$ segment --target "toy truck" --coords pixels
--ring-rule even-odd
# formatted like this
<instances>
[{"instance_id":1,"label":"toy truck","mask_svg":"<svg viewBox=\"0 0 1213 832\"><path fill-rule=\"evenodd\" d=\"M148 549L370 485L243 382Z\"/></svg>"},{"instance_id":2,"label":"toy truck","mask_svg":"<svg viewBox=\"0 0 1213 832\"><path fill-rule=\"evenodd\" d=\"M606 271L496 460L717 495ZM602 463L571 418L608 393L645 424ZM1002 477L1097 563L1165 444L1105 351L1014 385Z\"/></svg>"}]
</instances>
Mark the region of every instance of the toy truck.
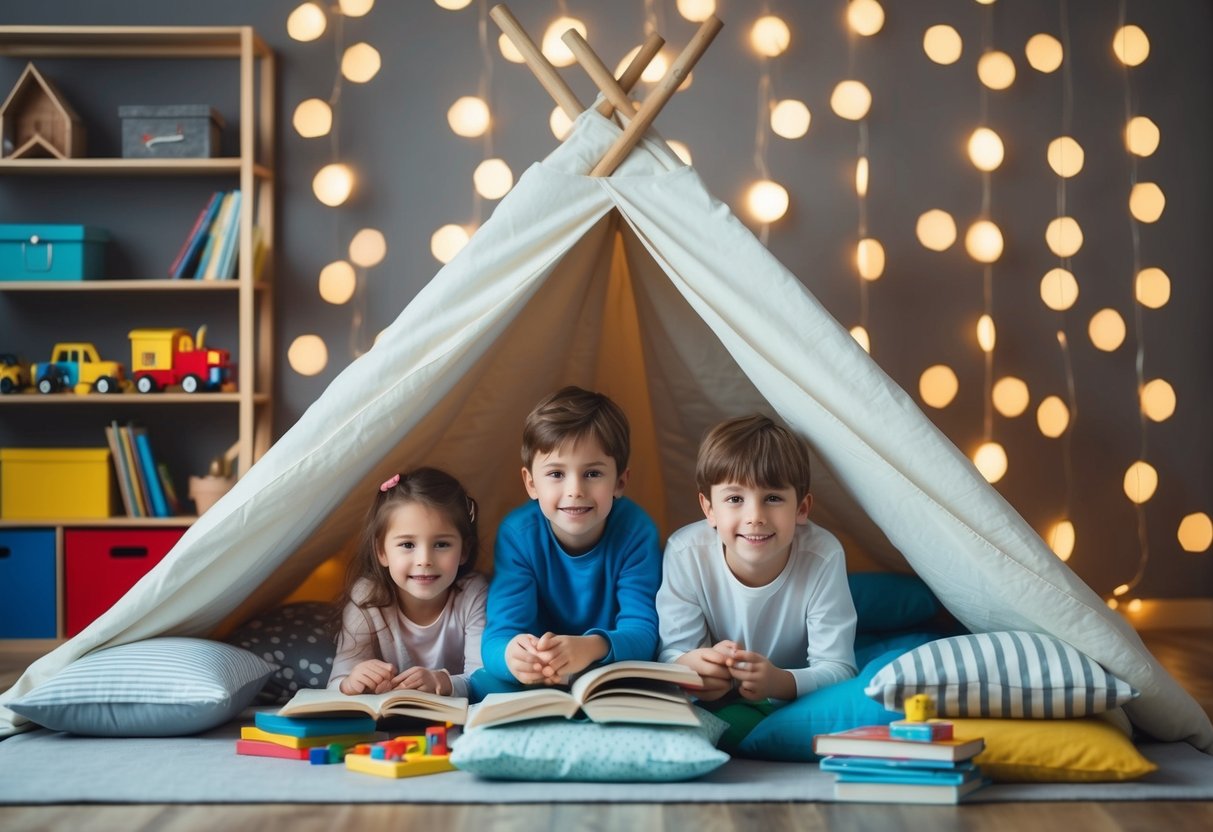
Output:
<instances>
[{"instance_id":1,"label":"toy truck","mask_svg":"<svg viewBox=\"0 0 1213 832\"><path fill-rule=\"evenodd\" d=\"M182 328L149 328L130 331L132 375L136 389L142 393L157 392L170 385L179 384L184 392L213 391L222 389L232 375L229 351L205 347L205 326L199 328L196 339Z\"/></svg>"},{"instance_id":2,"label":"toy truck","mask_svg":"<svg viewBox=\"0 0 1213 832\"><path fill-rule=\"evenodd\" d=\"M120 363L101 359L95 345L84 342L63 342L55 345L52 351L52 359L47 362L33 364L30 369L30 376L39 392L47 394L70 389L79 394L87 393L91 389L99 393L121 393L125 378L125 370Z\"/></svg>"},{"instance_id":3,"label":"toy truck","mask_svg":"<svg viewBox=\"0 0 1213 832\"><path fill-rule=\"evenodd\" d=\"M8 353L0 353L0 394L16 393L26 385L26 376L20 362L16 356Z\"/></svg>"}]
</instances>

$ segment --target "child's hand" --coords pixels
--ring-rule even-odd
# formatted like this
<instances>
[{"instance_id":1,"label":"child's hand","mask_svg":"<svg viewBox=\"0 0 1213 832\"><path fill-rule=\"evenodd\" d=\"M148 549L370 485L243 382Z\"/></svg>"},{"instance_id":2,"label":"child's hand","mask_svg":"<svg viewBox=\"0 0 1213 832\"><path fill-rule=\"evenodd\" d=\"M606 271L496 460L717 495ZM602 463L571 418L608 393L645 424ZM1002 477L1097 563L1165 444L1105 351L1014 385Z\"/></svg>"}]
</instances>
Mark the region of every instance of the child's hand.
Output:
<instances>
[{"instance_id":1,"label":"child's hand","mask_svg":"<svg viewBox=\"0 0 1213 832\"><path fill-rule=\"evenodd\" d=\"M443 669L433 670L422 667L412 667L395 676L391 681L391 689L416 690L450 696L453 692L453 684L448 673Z\"/></svg>"},{"instance_id":2,"label":"child's hand","mask_svg":"<svg viewBox=\"0 0 1213 832\"><path fill-rule=\"evenodd\" d=\"M381 660L366 660L356 665L347 677L341 681L339 688L343 694L352 695L363 693L382 693L391 689L395 670L394 666Z\"/></svg>"},{"instance_id":3,"label":"child's hand","mask_svg":"<svg viewBox=\"0 0 1213 832\"><path fill-rule=\"evenodd\" d=\"M732 677L737 683L740 695L747 700L761 700L770 698L783 699L794 699L796 695L795 680L791 673L775 666L763 655L754 651L736 650L728 661L729 671Z\"/></svg>"},{"instance_id":4,"label":"child's hand","mask_svg":"<svg viewBox=\"0 0 1213 832\"><path fill-rule=\"evenodd\" d=\"M696 698L705 701L713 701L728 693L733 688L733 679L727 666L727 656L718 646L711 648L700 648L686 652L675 661L689 667L697 672L703 679L703 687L694 691Z\"/></svg>"},{"instance_id":5,"label":"child's hand","mask_svg":"<svg viewBox=\"0 0 1213 832\"><path fill-rule=\"evenodd\" d=\"M505 656L507 667L515 678L520 682L527 685L543 683L545 679L543 672L543 663L538 659L536 646L537 640L533 635L524 633L516 636L507 645Z\"/></svg>"},{"instance_id":6,"label":"child's hand","mask_svg":"<svg viewBox=\"0 0 1213 832\"><path fill-rule=\"evenodd\" d=\"M571 675L580 671L607 655L609 647L604 638L598 635L582 636L565 636L547 632L536 642L536 656L542 664L543 681L548 684L564 684Z\"/></svg>"}]
</instances>

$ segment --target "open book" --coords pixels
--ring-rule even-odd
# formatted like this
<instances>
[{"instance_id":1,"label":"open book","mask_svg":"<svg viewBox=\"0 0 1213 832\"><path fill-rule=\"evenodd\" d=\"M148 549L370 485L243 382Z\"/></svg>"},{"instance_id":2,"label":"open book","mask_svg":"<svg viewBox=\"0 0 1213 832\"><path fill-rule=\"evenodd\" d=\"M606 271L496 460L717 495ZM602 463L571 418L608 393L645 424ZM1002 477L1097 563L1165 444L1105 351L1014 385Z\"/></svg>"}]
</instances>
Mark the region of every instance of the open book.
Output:
<instances>
[{"instance_id":1,"label":"open book","mask_svg":"<svg viewBox=\"0 0 1213 832\"><path fill-rule=\"evenodd\" d=\"M699 722L682 687L700 688L703 684L700 675L684 665L644 661L620 661L587 671L579 675L569 689L553 687L487 695L481 703L470 710L466 728L509 723L545 717L573 718L580 712L595 722L622 722L698 726Z\"/></svg>"},{"instance_id":2,"label":"open book","mask_svg":"<svg viewBox=\"0 0 1213 832\"><path fill-rule=\"evenodd\" d=\"M463 723L467 716L467 699L413 690L394 690L380 694L345 695L340 692L320 689L301 689L277 712L279 716L300 717L330 717L353 713L362 713L377 719L395 716L413 717L438 722Z\"/></svg>"}]
</instances>

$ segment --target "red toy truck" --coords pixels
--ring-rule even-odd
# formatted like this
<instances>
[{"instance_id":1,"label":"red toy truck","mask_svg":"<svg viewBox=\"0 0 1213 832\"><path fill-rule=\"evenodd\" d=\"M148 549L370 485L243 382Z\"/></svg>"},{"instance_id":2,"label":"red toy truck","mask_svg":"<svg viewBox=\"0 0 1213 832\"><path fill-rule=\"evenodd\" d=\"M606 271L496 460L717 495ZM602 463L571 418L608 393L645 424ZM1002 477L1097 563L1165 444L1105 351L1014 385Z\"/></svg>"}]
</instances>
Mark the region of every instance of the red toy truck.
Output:
<instances>
[{"instance_id":1,"label":"red toy truck","mask_svg":"<svg viewBox=\"0 0 1213 832\"><path fill-rule=\"evenodd\" d=\"M184 392L193 393L200 390L219 391L228 383L231 374L229 351L204 347L205 325L199 329L196 340L186 330L178 328L150 329L137 329L129 332L132 357L132 374L136 389L142 393L159 391L170 385L179 384Z\"/></svg>"}]
</instances>

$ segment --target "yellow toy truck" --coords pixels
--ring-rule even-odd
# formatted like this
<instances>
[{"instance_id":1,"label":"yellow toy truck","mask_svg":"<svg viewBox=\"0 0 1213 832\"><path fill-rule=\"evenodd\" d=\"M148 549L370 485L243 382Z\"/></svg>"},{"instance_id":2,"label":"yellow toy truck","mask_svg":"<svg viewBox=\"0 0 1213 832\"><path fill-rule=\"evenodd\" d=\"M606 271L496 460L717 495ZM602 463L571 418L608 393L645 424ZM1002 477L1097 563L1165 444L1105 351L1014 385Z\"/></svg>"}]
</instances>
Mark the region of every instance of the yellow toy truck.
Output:
<instances>
[{"instance_id":1,"label":"yellow toy truck","mask_svg":"<svg viewBox=\"0 0 1213 832\"><path fill-rule=\"evenodd\" d=\"M29 372L38 391L45 394L68 390L81 394L94 390L99 393L121 393L126 375L121 363L101 359L95 345L84 342L65 342L54 345L51 361L33 364Z\"/></svg>"},{"instance_id":2,"label":"yellow toy truck","mask_svg":"<svg viewBox=\"0 0 1213 832\"><path fill-rule=\"evenodd\" d=\"M157 392L170 385L179 384L185 393L222 390L229 381L232 369L228 350L208 348L204 345L206 326L199 328L196 339L182 328L149 328L130 331L132 375L136 389L141 393Z\"/></svg>"}]
</instances>

